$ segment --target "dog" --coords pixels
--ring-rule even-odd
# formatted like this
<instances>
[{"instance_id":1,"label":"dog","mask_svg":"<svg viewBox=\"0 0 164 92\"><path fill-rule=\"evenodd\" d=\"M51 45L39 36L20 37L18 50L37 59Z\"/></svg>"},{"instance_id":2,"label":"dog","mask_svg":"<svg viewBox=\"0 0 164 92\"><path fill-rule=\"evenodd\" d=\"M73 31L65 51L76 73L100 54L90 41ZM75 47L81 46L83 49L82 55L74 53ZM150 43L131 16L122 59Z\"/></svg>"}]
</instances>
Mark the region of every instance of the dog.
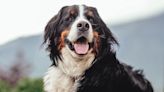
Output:
<instances>
[{"instance_id":1,"label":"dog","mask_svg":"<svg viewBox=\"0 0 164 92\"><path fill-rule=\"evenodd\" d=\"M47 92L154 92L151 84L144 76L141 70L135 70L129 65L119 62L116 56L116 51L114 48L115 45L119 45L118 42L110 30L103 21L100 17L98 13L96 8L84 5L73 5L71 6L66 6L62 7L58 14L53 17L47 24L45 28L44 35L44 43L48 47L46 48L49 53L49 56L52 62L52 64L48 70L48 71L44 77L44 90Z\"/></svg>"}]
</instances>

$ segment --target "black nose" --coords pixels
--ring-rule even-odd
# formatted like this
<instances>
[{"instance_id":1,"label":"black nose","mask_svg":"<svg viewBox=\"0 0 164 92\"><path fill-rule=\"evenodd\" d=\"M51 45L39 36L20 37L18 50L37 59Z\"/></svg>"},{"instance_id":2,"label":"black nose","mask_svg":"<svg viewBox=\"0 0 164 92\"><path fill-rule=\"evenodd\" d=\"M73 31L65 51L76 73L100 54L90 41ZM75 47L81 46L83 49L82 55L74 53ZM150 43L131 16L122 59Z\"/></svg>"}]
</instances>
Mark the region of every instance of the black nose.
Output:
<instances>
[{"instance_id":1,"label":"black nose","mask_svg":"<svg viewBox=\"0 0 164 92\"><path fill-rule=\"evenodd\" d=\"M77 29L80 31L87 31L89 28L89 24L86 22L84 21L82 21L77 24Z\"/></svg>"}]
</instances>

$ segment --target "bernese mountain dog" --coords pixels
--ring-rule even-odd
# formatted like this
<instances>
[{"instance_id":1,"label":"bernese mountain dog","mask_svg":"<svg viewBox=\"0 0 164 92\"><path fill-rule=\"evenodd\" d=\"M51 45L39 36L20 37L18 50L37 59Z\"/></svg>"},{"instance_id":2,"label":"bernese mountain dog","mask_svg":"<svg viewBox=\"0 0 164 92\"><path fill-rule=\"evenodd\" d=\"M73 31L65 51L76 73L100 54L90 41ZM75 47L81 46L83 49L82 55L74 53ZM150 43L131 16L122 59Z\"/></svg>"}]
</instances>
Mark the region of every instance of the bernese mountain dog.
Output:
<instances>
[{"instance_id":1,"label":"bernese mountain dog","mask_svg":"<svg viewBox=\"0 0 164 92\"><path fill-rule=\"evenodd\" d=\"M130 66L126 64L120 62L116 57L116 52L113 47L114 45L118 45L117 41L110 30L103 21L100 17L96 9L96 8L84 5L74 5L70 6L66 6L61 9L48 23L45 28L44 37L44 43L48 46L46 46L49 53L49 56L53 63L48 70L44 78L44 90L47 92L154 92L150 82L144 77L141 70L135 70Z\"/></svg>"}]
</instances>

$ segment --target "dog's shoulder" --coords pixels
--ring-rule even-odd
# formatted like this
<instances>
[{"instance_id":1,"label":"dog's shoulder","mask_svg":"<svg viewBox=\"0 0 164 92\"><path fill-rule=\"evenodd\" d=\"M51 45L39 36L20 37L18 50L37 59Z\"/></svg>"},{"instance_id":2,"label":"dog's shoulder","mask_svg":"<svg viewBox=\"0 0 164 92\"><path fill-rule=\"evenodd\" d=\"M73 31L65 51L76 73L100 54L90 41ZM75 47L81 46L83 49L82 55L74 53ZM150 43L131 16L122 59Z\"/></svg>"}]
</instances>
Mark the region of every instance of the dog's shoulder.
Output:
<instances>
[{"instance_id":1,"label":"dog's shoulder","mask_svg":"<svg viewBox=\"0 0 164 92\"><path fill-rule=\"evenodd\" d=\"M139 69L135 69L131 66L124 63L122 63L123 68L124 66L124 70L127 74L128 77L129 75L130 80L132 85L134 85L134 87L138 88L138 91L140 88L141 91L139 92L153 92L153 89L150 82L146 79L144 75L143 70Z\"/></svg>"},{"instance_id":2,"label":"dog's shoulder","mask_svg":"<svg viewBox=\"0 0 164 92\"><path fill-rule=\"evenodd\" d=\"M110 63L111 63L110 61L103 59L102 61L98 61L102 63L96 63L89 69L88 69L84 75L84 77L80 82L81 85L80 86L78 89L79 91L77 92L110 92L108 91L117 92L153 92L152 86L151 85L149 81L144 77L143 72L142 70L134 70L133 67L123 63L120 63L117 59L113 59L116 61L113 61L118 63L116 63L111 65Z\"/></svg>"}]
</instances>

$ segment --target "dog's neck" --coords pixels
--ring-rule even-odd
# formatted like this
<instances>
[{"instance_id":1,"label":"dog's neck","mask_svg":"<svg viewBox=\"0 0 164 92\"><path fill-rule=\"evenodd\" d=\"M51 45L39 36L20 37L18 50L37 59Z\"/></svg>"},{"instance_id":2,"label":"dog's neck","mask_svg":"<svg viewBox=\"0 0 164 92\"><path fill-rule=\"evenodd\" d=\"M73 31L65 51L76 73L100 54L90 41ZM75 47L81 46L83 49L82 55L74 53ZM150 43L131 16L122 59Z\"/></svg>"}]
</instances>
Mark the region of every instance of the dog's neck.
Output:
<instances>
[{"instance_id":1,"label":"dog's neck","mask_svg":"<svg viewBox=\"0 0 164 92\"><path fill-rule=\"evenodd\" d=\"M95 57L94 54L91 53L86 56L83 58L76 58L71 55L69 50L67 48L63 48L61 52L62 54L61 53L62 57L62 61L58 61L58 66L61 71L68 76L73 77L71 78L76 78L82 75L85 71L87 69L90 67Z\"/></svg>"}]
</instances>

